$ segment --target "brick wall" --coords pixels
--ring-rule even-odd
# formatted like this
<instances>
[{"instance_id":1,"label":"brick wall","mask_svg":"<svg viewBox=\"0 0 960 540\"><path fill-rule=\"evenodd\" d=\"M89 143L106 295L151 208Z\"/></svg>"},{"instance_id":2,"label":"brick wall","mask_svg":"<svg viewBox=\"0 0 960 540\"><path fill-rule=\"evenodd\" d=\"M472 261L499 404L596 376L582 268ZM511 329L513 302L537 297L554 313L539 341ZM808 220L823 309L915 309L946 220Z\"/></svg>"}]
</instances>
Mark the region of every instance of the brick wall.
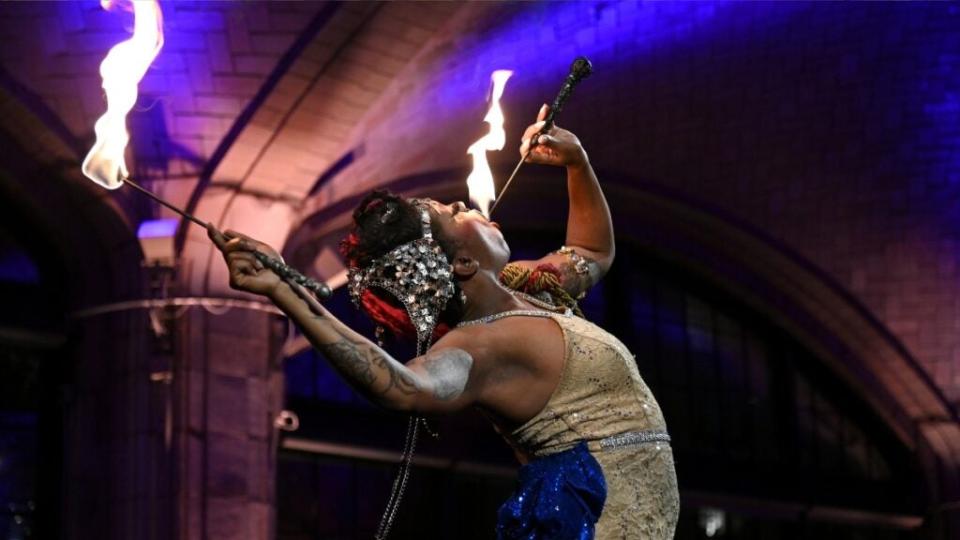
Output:
<instances>
[{"instance_id":1,"label":"brick wall","mask_svg":"<svg viewBox=\"0 0 960 540\"><path fill-rule=\"evenodd\" d=\"M860 299L907 347L955 404L960 404L960 326L957 198L960 192L960 55L956 55L960 12L951 5L717 4L569 4L555 9L541 6L479 6L417 59L394 85L395 93L367 115L354 139L366 152L308 206L308 212L372 185L410 174L469 164L465 149L480 133L488 74L500 66L518 71L507 87L504 103L508 120L508 149L491 159L502 168L513 163L520 131L542 101L551 101L572 58L585 53L593 59L597 72L578 89L559 122L581 136L595 166L616 176L660 183L761 230L818 266Z\"/></svg>"}]
</instances>

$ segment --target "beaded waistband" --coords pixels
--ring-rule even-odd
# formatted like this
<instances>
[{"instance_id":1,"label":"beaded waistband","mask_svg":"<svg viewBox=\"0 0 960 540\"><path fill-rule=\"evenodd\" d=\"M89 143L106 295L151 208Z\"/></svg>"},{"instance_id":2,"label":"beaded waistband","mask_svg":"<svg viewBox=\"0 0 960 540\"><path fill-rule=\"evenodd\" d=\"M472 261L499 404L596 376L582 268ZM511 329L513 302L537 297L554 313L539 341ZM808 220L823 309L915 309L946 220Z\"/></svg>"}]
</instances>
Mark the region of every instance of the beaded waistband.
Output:
<instances>
[{"instance_id":1,"label":"beaded waistband","mask_svg":"<svg viewBox=\"0 0 960 540\"><path fill-rule=\"evenodd\" d=\"M639 431L635 432L628 432L612 436L599 440L599 449L606 450L621 448L655 442L659 443L662 442L669 443L671 439L668 433L664 431Z\"/></svg>"}]
</instances>

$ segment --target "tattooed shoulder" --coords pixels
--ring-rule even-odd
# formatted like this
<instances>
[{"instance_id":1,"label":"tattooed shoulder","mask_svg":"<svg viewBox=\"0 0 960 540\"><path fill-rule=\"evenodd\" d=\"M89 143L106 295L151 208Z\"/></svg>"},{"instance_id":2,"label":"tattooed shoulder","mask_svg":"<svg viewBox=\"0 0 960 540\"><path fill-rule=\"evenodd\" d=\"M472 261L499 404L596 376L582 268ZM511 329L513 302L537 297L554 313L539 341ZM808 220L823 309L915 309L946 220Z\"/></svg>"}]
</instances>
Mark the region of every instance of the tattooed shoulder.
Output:
<instances>
[{"instance_id":1,"label":"tattooed shoulder","mask_svg":"<svg viewBox=\"0 0 960 540\"><path fill-rule=\"evenodd\" d=\"M466 386L473 361L471 355L462 349L450 348L427 354L423 362L423 366L433 382L433 393L436 398L445 401L453 399L462 394Z\"/></svg>"}]
</instances>

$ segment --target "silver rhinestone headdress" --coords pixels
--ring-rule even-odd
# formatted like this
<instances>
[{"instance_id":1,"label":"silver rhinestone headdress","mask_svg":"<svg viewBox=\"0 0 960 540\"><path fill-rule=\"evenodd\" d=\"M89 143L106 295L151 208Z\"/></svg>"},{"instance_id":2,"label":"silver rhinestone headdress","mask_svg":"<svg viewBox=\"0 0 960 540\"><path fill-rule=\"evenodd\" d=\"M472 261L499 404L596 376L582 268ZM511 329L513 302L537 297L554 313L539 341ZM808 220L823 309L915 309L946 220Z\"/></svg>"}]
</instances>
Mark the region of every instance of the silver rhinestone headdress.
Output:
<instances>
[{"instance_id":1,"label":"silver rhinestone headdress","mask_svg":"<svg viewBox=\"0 0 960 540\"><path fill-rule=\"evenodd\" d=\"M368 288L377 287L390 293L403 304L416 330L418 354L422 354L429 344L440 315L455 292L452 267L441 247L433 237L428 210L420 202L416 201L421 217L422 237L403 244L371 262L366 268L349 267L348 272L348 287L353 303L359 308L362 294Z\"/></svg>"}]
</instances>

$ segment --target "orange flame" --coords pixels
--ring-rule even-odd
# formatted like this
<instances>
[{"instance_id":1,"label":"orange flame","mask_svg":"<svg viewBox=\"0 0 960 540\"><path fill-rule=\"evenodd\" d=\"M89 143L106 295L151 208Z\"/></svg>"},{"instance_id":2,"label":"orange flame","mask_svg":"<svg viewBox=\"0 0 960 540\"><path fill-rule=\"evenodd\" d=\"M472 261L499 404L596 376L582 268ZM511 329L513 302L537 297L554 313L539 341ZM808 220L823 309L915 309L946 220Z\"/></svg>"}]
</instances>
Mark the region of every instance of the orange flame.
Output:
<instances>
[{"instance_id":1,"label":"orange flame","mask_svg":"<svg viewBox=\"0 0 960 540\"><path fill-rule=\"evenodd\" d=\"M82 173L95 182L109 189L119 188L128 172L124 159L124 152L129 140L129 134L126 128L126 117L136 102L138 94L137 85L163 46L162 13L156 0L131 0L135 20L132 38L115 45L109 52L99 67L107 100L107 111L95 124L96 141L82 164ZM114 2L101 0L102 8L110 10Z\"/></svg>"},{"instance_id":2,"label":"orange flame","mask_svg":"<svg viewBox=\"0 0 960 540\"><path fill-rule=\"evenodd\" d=\"M498 151L504 147L506 139L504 128L504 116L500 102L506 83L514 72L507 70L496 70L491 75L491 80L493 84L490 101L490 107L484 119L490 126L489 132L471 145L466 152L473 157L473 169L467 180L470 201L489 219L489 208L496 195L493 177L486 155L486 151Z\"/></svg>"}]
</instances>

